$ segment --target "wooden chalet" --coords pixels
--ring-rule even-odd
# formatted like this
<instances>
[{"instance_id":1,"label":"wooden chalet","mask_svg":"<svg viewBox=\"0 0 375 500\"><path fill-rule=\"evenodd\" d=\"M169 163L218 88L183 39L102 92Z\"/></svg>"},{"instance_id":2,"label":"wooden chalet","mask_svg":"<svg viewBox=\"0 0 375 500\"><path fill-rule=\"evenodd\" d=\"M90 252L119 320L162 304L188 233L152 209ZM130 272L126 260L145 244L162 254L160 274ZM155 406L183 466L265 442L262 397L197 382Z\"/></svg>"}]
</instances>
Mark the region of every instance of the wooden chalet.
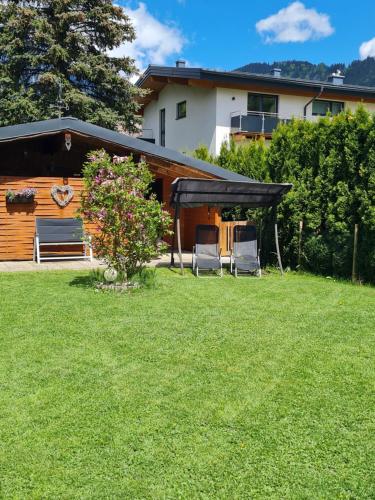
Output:
<instances>
[{"instance_id":1,"label":"wooden chalet","mask_svg":"<svg viewBox=\"0 0 375 500\"><path fill-rule=\"evenodd\" d=\"M80 194L83 188L82 175L82 167L90 151L102 148L114 155L132 155L137 162L143 156L155 177L153 188L159 200L164 202L173 215L173 209L170 205L171 185L176 178L183 177L249 182L251 179L200 160L189 157L172 150L120 133L69 117L0 128L0 260L31 260L33 256L33 244L36 217L67 218L76 216L80 201ZM195 228L197 224L215 224L220 226L223 252L229 248L228 237L228 224L221 221L220 210L214 207L203 206L196 208L182 208L180 216L182 249L191 250L194 243ZM9 190L16 192L26 188L34 188L38 191L31 202L24 203L16 198L12 203L6 198ZM69 203L64 206L64 191L60 200L53 197L52 190L60 186L69 186L69 190L73 195Z\"/></svg>"}]
</instances>

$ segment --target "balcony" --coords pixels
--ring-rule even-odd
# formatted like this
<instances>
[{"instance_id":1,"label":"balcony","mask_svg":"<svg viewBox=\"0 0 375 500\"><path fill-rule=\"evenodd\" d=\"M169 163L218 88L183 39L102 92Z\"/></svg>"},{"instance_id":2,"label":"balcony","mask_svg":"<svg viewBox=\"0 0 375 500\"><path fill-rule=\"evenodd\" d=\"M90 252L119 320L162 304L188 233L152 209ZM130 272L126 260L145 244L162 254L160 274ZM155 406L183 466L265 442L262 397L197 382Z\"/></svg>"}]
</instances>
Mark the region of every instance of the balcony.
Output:
<instances>
[{"instance_id":1,"label":"balcony","mask_svg":"<svg viewBox=\"0 0 375 500\"><path fill-rule=\"evenodd\" d=\"M137 134L137 138L151 143L155 143L155 139L153 129L142 129L142 130L138 136Z\"/></svg>"},{"instance_id":2,"label":"balcony","mask_svg":"<svg viewBox=\"0 0 375 500\"><path fill-rule=\"evenodd\" d=\"M277 113L255 112L249 112L245 113L239 112L232 112L230 116L231 120L231 133L242 133L252 135L260 135L271 136L279 123L286 123L292 120L292 117L285 117Z\"/></svg>"}]
</instances>

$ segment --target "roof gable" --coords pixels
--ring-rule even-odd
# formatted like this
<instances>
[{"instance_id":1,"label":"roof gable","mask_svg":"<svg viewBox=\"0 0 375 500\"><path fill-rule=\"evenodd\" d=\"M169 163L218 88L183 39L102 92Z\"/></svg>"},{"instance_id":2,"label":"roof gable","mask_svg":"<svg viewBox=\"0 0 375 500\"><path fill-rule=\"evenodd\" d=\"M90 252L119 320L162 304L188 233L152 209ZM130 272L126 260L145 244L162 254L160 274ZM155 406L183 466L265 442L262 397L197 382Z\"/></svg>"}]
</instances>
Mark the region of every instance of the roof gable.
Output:
<instances>
[{"instance_id":1,"label":"roof gable","mask_svg":"<svg viewBox=\"0 0 375 500\"><path fill-rule=\"evenodd\" d=\"M132 151L151 156L174 163L187 166L194 169L207 173L215 177L227 180L254 182L254 180L223 168L195 158L190 157L176 151L141 140L131 136L117 132L86 122L70 117L60 118L42 121L10 126L0 128L0 142L6 142L52 134L67 131L75 132L79 134L97 138L109 143L124 147Z\"/></svg>"}]
</instances>

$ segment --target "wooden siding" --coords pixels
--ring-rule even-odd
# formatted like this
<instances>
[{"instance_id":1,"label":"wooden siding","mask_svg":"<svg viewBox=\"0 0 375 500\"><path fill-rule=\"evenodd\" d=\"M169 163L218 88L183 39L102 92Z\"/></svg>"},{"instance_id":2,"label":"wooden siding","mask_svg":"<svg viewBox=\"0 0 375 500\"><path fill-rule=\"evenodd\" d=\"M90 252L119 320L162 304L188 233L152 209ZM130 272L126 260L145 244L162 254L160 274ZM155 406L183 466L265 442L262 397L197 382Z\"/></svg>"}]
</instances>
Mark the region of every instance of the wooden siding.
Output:
<instances>
[{"instance_id":1,"label":"wooden siding","mask_svg":"<svg viewBox=\"0 0 375 500\"><path fill-rule=\"evenodd\" d=\"M233 247L233 228L237 225L254 225L254 222L242 221L221 221L221 219L219 223L220 233L220 246L223 256L231 255L230 254Z\"/></svg>"},{"instance_id":2,"label":"wooden siding","mask_svg":"<svg viewBox=\"0 0 375 500\"><path fill-rule=\"evenodd\" d=\"M60 185L64 184L64 179L60 177L35 177L33 178L0 176L0 260L32 260L33 256L33 240L35 232L35 217L56 218L68 218L76 216L79 205L81 191L83 186L82 179L76 178L71 178L67 179L67 183L74 188L74 195L72 200L67 207L61 208L52 200L50 191L52 186L56 184ZM6 204L6 193L8 189L19 190L26 187L32 187L37 189L37 194L34 203L26 204Z\"/></svg>"},{"instance_id":3,"label":"wooden siding","mask_svg":"<svg viewBox=\"0 0 375 500\"><path fill-rule=\"evenodd\" d=\"M219 213L218 209L212 208L209 209L206 205L202 207L192 208L188 208L182 209L182 213L183 229L182 233L184 236L184 240L182 244L183 248L188 251L192 251L192 249L195 243L195 238L196 226L199 224L211 224L220 226L220 220Z\"/></svg>"},{"instance_id":4,"label":"wooden siding","mask_svg":"<svg viewBox=\"0 0 375 500\"><path fill-rule=\"evenodd\" d=\"M33 242L35 231L35 217L65 218L76 217L80 202L80 194L83 188L83 182L81 178L44 177L26 177L0 176L0 261L13 260L33 260ZM181 210L181 223L182 245L184 250L191 251L195 241L195 229L197 224L217 224L220 229L220 244L224 256L227 252L226 232L228 223L222 223L219 210L214 208L201 207ZM37 194L34 203L26 204L6 204L6 193L8 189L19 190L26 187L32 187L37 189ZM74 197L67 207L61 208L52 200L50 190L53 185L63 185L64 181L74 188ZM163 198L166 208L173 217L174 211L169 205L171 190L171 184L176 177L167 175L158 169L151 166L156 178L163 178ZM92 231L93 227L86 226L87 231ZM171 244L171 238L167 238L167 242ZM52 246L49 250L53 251ZM61 247L58 251L62 251Z\"/></svg>"}]
</instances>

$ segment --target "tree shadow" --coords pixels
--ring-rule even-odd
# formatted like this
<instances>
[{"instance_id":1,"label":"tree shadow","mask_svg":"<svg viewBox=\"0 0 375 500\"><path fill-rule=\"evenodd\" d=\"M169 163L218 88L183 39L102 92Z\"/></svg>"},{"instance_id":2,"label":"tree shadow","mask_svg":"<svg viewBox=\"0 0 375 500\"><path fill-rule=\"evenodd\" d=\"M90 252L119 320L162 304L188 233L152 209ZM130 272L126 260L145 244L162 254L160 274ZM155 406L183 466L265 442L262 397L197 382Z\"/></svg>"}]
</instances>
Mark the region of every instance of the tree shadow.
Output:
<instances>
[{"instance_id":1,"label":"tree shadow","mask_svg":"<svg viewBox=\"0 0 375 500\"><path fill-rule=\"evenodd\" d=\"M69 282L69 286L86 289L93 288L94 288L95 276L91 273L88 275L77 276Z\"/></svg>"}]
</instances>

